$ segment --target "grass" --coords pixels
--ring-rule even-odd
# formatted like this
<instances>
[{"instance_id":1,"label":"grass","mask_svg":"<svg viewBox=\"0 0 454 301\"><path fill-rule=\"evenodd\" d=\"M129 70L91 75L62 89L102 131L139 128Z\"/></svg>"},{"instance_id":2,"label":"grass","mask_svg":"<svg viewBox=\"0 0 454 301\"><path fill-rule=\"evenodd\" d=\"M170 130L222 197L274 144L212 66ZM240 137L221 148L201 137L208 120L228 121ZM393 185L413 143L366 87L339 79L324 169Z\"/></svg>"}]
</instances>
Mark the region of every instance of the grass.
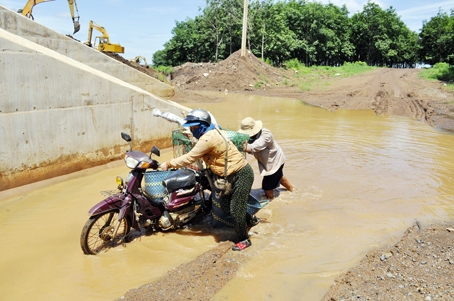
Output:
<instances>
[{"instance_id":1,"label":"grass","mask_svg":"<svg viewBox=\"0 0 454 301\"><path fill-rule=\"evenodd\" d=\"M167 79L167 75L168 76L174 73L174 69L170 66L160 66L153 68L157 73L157 79L165 83L170 84Z\"/></svg>"},{"instance_id":2,"label":"grass","mask_svg":"<svg viewBox=\"0 0 454 301\"><path fill-rule=\"evenodd\" d=\"M262 75L261 75L258 81L256 83L255 81L254 87L255 89L259 89L262 85L267 85L265 84L269 83L269 79L266 77Z\"/></svg>"},{"instance_id":3,"label":"grass","mask_svg":"<svg viewBox=\"0 0 454 301\"><path fill-rule=\"evenodd\" d=\"M318 86L322 85L324 86L329 85L329 82L320 83L320 79L328 79L336 77L348 77L375 69L375 67L369 67L365 62L346 63L343 65L338 67L322 66L317 66L307 67L296 59L293 59L284 63L284 68L294 71L294 76L298 81L298 87L304 91L308 91Z\"/></svg>"},{"instance_id":4,"label":"grass","mask_svg":"<svg viewBox=\"0 0 454 301\"><path fill-rule=\"evenodd\" d=\"M450 66L446 63L436 63L432 68L426 69L421 70L420 75L421 77L430 80L444 81L448 90L454 91L454 67ZM448 102L451 103L453 102Z\"/></svg>"},{"instance_id":5,"label":"grass","mask_svg":"<svg viewBox=\"0 0 454 301\"><path fill-rule=\"evenodd\" d=\"M162 73L167 76L174 73L174 71L173 67L169 66L159 66L155 68L154 68L156 72Z\"/></svg>"}]
</instances>

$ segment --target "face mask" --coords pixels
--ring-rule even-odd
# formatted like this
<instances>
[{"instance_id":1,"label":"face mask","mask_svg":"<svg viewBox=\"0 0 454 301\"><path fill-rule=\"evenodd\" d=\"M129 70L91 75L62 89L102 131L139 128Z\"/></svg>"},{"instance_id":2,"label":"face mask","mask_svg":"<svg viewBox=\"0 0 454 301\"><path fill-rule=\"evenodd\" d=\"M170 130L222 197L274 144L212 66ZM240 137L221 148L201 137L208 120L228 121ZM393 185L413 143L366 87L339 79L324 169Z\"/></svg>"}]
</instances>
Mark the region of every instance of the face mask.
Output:
<instances>
[{"instance_id":1,"label":"face mask","mask_svg":"<svg viewBox=\"0 0 454 301\"><path fill-rule=\"evenodd\" d=\"M201 123L198 128L194 129L196 130L191 131L194 137L198 139L204 134L209 131L213 129L214 129L214 125L212 124L208 126L207 124L203 123Z\"/></svg>"},{"instance_id":2,"label":"face mask","mask_svg":"<svg viewBox=\"0 0 454 301\"><path fill-rule=\"evenodd\" d=\"M192 135L196 138L199 139L202 135L211 130L215 128L214 124L207 125L206 123L200 123L200 124L197 129L191 130Z\"/></svg>"},{"instance_id":3,"label":"face mask","mask_svg":"<svg viewBox=\"0 0 454 301\"><path fill-rule=\"evenodd\" d=\"M262 131L260 130L258 133L253 136L251 136L248 142L250 144L251 144L257 140L261 135Z\"/></svg>"}]
</instances>

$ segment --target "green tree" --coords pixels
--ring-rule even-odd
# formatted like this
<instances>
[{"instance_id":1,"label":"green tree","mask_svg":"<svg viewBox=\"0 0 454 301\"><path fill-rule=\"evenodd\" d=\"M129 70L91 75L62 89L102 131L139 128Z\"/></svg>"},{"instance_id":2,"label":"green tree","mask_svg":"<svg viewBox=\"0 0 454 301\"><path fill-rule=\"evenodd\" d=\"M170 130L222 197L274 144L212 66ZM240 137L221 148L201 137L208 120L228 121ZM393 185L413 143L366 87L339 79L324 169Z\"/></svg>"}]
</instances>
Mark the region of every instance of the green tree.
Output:
<instances>
[{"instance_id":1,"label":"green tree","mask_svg":"<svg viewBox=\"0 0 454 301\"><path fill-rule=\"evenodd\" d=\"M157 50L153 55L153 59L152 57L153 62L152 63L153 67L163 66L167 66L172 64L172 62L168 60L167 59L167 55L165 50Z\"/></svg>"},{"instance_id":2,"label":"green tree","mask_svg":"<svg viewBox=\"0 0 454 301\"><path fill-rule=\"evenodd\" d=\"M226 13L224 20L224 26L227 28L226 33L226 44L225 51L223 55L224 58L228 57L232 53L240 48L241 48L242 26L243 20L243 14L244 0L224 0L222 6Z\"/></svg>"},{"instance_id":3,"label":"green tree","mask_svg":"<svg viewBox=\"0 0 454 301\"><path fill-rule=\"evenodd\" d=\"M369 65L390 66L396 66L412 65L415 63L417 51L417 34L410 31L397 15L395 11L392 7L386 10L382 10L376 3L370 2L364 6L363 11L352 16L351 20L352 24L352 31L351 38L352 42L355 46L355 56L358 61L366 61Z\"/></svg>"},{"instance_id":4,"label":"green tree","mask_svg":"<svg viewBox=\"0 0 454 301\"><path fill-rule=\"evenodd\" d=\"M450 64L454 64L454 13L452 9L450 15L440 10L436 16L432 17L430 21L423 23L423 27L419 35L421 48L419 54L421 61L434 65L439 62L446 62Z\"/></svg>"},{"instance_id":5,"label":"green tree","mask_svg":"<svg viewBox=\"0 0 454 301\"><path fill-rule=\"evenodd\" d=\"M265 33L266 37L266 42L264 45L264 56L272 61L276 65L280 66L283 62L292 58L292 53L298 44L295 33L289 28L287 21L286 7L284 2L278 2L269 8L269 24L267 24L267 28Z\"/></svg>"},{"instance_id":6,"label":"green tree","mask_svg":"<svg viewBox=\"0 0 454 301\"><path fill-rule=\"evenodd\" d=\"M225 26L224 19L226 17L226 13L222 5L223 0L206 0L207 5L203 11L203 17L202 19L205 24L205 29L208 29L208 34L211 38L213 42L214 46L214 58L216 62L218 60L219 50L222 45L227 27Z\"/></svg>"},{"instance_id":7,"label":"green tree","mask_svg":"<svg viewBox=\"0 0 454 301\"><path fill-rule=\"evenodd\" d=\"M273 0L268 0L262 1L256 0L249 3L248 25L247 32L248 47L255 55L261 57L264 61L265 59L264 53L266 40L267 26L271 21L270 11L273 4Z\"/></svg>"},{"instance_id":8,"label":"green tree","mask_svg":"<svg viewBox=\"0 0 454 301\"><path fill-rule=\"evenodd\" d=\"M350 23L347 10L345 5L340 8L332 4L325 5L315 2L309 2L302 0L292 0L287 2L285 9L288 27L296 35L292 57L304 62L307 65L334 65L341 64L352 56L354 48L349 39L350 31Z\"/></svg>"},{"instance_id":9,"label":"green tree","mask_svg":"<svg viewBox=\"0 0 454 301\"><path fill-rule=\"evenodd\" d=\"M345 62L366 61L369 65L392 66L411 66L417 59L418 35L407 28L392 7L383 11L376 3L367 2L362 11L349 18L349 13L345 5L339 7L331 3L324 5L320 3L306 0L250 0L247 27L247 46L255 55L279 65L288 60L295 59L308 65L341 65ZM243 0L206 0L206 6L196 18L176 23L172 38L164 45L165 49L155 54L153 59L156 65L163 63L173 66L188 62L201 62L216 61L227 58L231 54L241 48ZM453 19L443 15L426 24L423 48L428 58L440 59L435 54L442 56L445 61L452 59L452 43ZM443 34L439 34L436 39L429 39L440 27ZM431 49L435 44L438 48L431 53Z\"/></svg>"},{"instance_id":10,"label":"green tree","mask_svg":"<svg viewBox=\"0 0 454 301\"><path fill-rule=\"evenodd\" d=\"M184 22L176 22L176 27L172 31L173 37L164 45L165 49L165 60L171 62L170 66L174 66L182 64L188 61L197 62L199 58L198 48L200 42L199 35L199 23L198 18L194 19L196 20L188 19Z\"/></svg>"}]
</instances>

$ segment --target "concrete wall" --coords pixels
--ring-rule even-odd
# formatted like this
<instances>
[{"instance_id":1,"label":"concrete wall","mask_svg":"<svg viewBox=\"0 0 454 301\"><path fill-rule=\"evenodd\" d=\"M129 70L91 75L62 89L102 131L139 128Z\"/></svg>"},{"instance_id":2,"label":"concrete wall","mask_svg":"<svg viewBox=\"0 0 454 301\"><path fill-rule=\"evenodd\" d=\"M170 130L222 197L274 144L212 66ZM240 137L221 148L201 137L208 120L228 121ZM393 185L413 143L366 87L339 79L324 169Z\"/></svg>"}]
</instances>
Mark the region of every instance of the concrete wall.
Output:
<instances>
[{"instance_id":1,"label":"concrete wall","mask_svg":"<svg viewBox=\"0 0 454 301\"><path fill-rule=\"evenodd\" d=\"M16 13L11 17L0 7L0 25L5 24L5 19L16 19L17 30L10 32L0 28L0 191L16 187L98 165L122 158L128 145L120 137L121 131L130 133L137 147L148 152L153 144L162 148L171 146L170 133L179 126L158 117L153 117L151 112L154 107L182 117L189 109L176 103L164 100L132 84L61 54L62 45L65 44L68 52L75 52L69 43L62 43L62 39L46 39L54 42L58 52L33 42L29 37L24 38L14 33L24 32L22 21L27 23L32 22ZM98 62L95 66L103 66L102 70L111 69L110 73L126 75L127 71L114 71L116 64ZM97 56L105 56L85 46L84 51ZM48 35L50 30L46 29L44 35Z\"/></svg>"},{"instance_id":2,"label":"concrete wall","mask_svg":"<svg viewBox=\"0 0 454 301\"><path fill-rule=\"evenodd\" d=\"M0 6L0 28L27 39L35 43L55 51L63 55L111 75L132 84L153 94L162 97L168 97L173 95L174 91L173 87L134 69L104 54L93 48L91 48L78 41L56 32L40 24L6 8Z\"/></svg>"}]
</instances>

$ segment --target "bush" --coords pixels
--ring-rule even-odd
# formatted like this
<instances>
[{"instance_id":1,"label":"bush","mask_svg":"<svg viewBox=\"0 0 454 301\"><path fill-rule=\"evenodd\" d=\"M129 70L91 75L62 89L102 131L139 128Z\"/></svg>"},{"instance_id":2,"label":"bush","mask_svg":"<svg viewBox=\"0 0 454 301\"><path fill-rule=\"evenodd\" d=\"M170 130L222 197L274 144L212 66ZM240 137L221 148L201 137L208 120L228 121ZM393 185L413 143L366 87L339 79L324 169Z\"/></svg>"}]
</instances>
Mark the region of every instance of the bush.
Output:
<instances>
[{"instance_id":1,"label":"bush","mask_svg":"<svg viewBox=\"0 0 454 301\"><path fill-rule=\"evenodd\" d=\"M295 58L284 62L283 65L285 68L295 70L302 70L300 69L304 68L304 64L299 61L299 60Z\"/></svg>"},{"instance_id":2,"label":"bush","mask_svg":"<svg viewBox=\"0 0 454 301\"><path fill-rule=\"evenodd\" d=\"M454 81L454 67L451 66L447 63L437 63L436 65L435 63L434 69L438 71L437 78L439 80L445 81L447 82Z\"/></svg>"},{"instance_id":3,"label":"bush","mask_svg":"<svg viewBox=\"0 0 454 301\"><path fill-rule=\"evenodd\" d=\"M447 63L441 62L443 63L436 63L432 68L428 69L422 71L422 76L426 78L431 79L439 80L447 82L454 81L454 67L452 67Z\"/></svg>"},{"instance_id":4,"label":"bush","mask_svg":"<svg viewBox=\"0 0 454 301\"><path fill-rule=\"evenodd\" d=\"M162 73L167 76L174 73L174 71L173 67L169 66L159 66L155 68L156 71L160 73Z\"/></svg>"},{"instance_id":5,"label":"bush","mask_svg":"<svg viewBox=\"0 0 454 301\"><path fill-rule=\"evenodd\" d=\"M351 62L346 62L342 65L345 67L350 66L356 66L367 67L367 63L366 62L358 61L357 62L349 63Z\"/></svg>"}]
</instances>

